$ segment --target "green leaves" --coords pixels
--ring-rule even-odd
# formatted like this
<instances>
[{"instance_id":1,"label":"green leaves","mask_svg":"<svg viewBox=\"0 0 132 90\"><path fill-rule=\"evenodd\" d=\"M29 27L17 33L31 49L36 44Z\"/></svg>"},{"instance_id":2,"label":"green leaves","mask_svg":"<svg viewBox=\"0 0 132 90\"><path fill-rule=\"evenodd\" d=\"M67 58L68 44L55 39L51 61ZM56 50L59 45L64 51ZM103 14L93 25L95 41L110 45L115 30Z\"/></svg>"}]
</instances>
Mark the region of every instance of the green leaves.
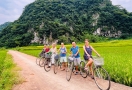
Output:
<instances>
[{"instance_id":1,"label":"green leaves","mask_svg":"<svg viewBox=\"0 0 132 90\"><path fill-rule=\"evenodd\" d=\"M40 43L45 38L48 40L52 38L51 42L55 40L64 41L65 39L62 40L61 37L67 37L65 42L69 43L74 40L74 41L78 41L82 42L85 38L89 38L92 42L96 42L100 40L101 40L100 37L91 35L99 28L101 28L101 35L104 36L110 36L112 35L107 35L109 31L112 34L118 33L118 31L120 31L127 37L128 34L132 34L132 13L127 12L125 9L121 9L117 6L113 6L110 0L34 0L36 1L26 6L23 13L22 14L19 19L14 22L0 32L0 47L6 46L7 47L12 47L29 45L34 36L33 35L34 32L38 33L38 36L40 40ZM45 24L41 26L42 22Z\"/></svg>"}]
</instances>

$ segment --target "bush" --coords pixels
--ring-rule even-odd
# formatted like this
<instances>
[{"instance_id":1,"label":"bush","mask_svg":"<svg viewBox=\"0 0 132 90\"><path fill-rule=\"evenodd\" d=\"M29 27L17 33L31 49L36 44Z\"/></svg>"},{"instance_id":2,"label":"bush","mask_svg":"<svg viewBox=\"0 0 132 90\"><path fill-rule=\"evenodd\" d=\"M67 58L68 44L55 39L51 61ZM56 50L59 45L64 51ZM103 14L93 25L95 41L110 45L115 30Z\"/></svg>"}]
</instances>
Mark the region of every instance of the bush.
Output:
<instances>
[{"instance_id":1,"label":"bush","mask_svg":"<svg viewBox=\"0 0 132 90\"><path fill-rule=\"evenodd\" d=\"M121 34L120 39L127 39L128 37L128 35L122 35Z\"/></svg>"},{"instance_id":2,"label":"bush","mask_svg":"<svg viewBox=\"0 0 132 90\"><path fill-rule=\"evenodd\" d=\"M80 41L85 41L83 40L87 39L91 42L96 43L96 42L105 41L107 39L105 38L94 35L86 34L80 38L83 39Z\"/></svg>"},{"instance_id":3,"label":"bush","mask_svg":"<svg viewBox=\"0 0 132 90\"><path fill-rule=\"evenodd\" d=\"M61 36L57 39L59 39L58 42L60 44L62 42L66 44L70 43L68 42L68 38L64 36Z\"/></svg>"}]
</instances>

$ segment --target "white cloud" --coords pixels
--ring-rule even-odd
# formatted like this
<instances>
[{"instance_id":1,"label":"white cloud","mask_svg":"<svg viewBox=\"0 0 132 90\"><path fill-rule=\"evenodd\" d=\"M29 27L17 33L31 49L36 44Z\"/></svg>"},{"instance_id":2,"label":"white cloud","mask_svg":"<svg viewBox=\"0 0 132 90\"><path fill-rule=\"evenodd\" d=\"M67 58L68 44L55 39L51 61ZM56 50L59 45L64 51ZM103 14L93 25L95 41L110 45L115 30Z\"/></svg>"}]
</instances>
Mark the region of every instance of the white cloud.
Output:
<instances>
[{"instance_id":1,"label":"white cloud","mask_svg":"<svg viewBox=\"0 0 132 90\"><path fill-rule=\"evenodd\" d=\"M4 24L2 23L9 21L13 22L13 21L18 19L22 13L23 12L23 8L28 4L36 0L1 0L0 3L0 24Z\"/></svg>"},{"instance_id":2,"label":"white cloud","mask_svg":"<svg viewBox=\"0 0 132 90\"><path fill-rule=\"evenodd\" d=\"M2 23L9 21L13 22L13 21L18 19L22 13L23 12L23 8L30 3L36 0L0 0L0 24L4 24ZM132 7L131 9L132 1L132 0L111 0L114 6L115 5L120 5L127 9L128 11L132 12Z\"/></svg>"},{"instance_id":3,"label":"white cloud","mask_svg":"<svg viewBox=\"0 0 132 90\"><path fill-rule=\"evenodd\" d=\"M132 7L131 9L132 1L132 0L111 0L113 5L120 5L130 12L132 12Z\"/></svg>"}]
</instances>

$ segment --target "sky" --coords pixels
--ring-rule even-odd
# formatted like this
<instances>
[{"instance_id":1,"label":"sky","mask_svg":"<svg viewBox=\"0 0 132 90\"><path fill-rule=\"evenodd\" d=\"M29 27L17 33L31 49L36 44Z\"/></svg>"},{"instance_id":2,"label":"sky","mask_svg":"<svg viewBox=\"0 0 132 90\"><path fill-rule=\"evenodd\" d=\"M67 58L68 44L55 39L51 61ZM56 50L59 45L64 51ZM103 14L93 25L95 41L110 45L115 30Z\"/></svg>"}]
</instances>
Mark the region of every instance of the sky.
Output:
<instances>
[{"instance_id":1,"label":"sky","mask_svg":"<svg viewBox=\"0 0 132 90\"><path fill-rule=\"evenodd\" d=\"M13 22L13 21L18 19L21 15L25 6L35 1L36 0L0 0L0 24L2 24L9 21L9 22ZM132 0L111 0L113 5L120 5L124 7L124 8L130 12L132 12Z\"/></svg>"}]
</instances>

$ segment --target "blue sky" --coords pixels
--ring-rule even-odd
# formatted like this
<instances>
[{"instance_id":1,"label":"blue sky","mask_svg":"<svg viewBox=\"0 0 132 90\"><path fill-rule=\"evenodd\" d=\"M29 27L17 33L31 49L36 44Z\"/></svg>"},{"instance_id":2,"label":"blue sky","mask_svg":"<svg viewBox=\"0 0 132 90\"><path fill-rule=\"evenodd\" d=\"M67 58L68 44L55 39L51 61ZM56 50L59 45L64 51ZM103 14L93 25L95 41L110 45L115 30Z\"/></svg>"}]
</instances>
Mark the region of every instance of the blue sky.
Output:
<instances>
[{"instance_id":1,"label":"blue sky","mask_svg":"<svg viewBox=\"0 0 132 90\"><path fill-rule=\"evenodd\" d=\"M18 19L22 13L23 12L23 8L28 4L36 0L0 0L0 24L4 24L3 23L8 21L13 22L13 21ZM127 9L129 12L132 12L132 0L111 0L114 6L115 5L120 5Z\"/></svg>"}]
</instances>

